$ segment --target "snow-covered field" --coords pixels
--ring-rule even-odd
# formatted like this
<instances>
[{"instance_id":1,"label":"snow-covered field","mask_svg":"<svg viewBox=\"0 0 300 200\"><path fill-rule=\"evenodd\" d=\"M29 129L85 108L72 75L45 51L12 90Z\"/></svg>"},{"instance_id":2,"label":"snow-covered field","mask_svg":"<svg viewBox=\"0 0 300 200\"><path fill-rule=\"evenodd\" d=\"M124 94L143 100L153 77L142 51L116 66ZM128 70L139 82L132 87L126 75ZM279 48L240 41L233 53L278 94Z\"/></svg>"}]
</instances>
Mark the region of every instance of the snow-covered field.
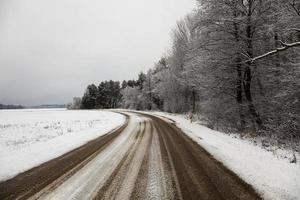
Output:
<instances>
[{"instance_id":1,"label":"snow-covered field","mask_svg":"<svg viewBox=\"0 0 300 200\"><path fill-rule=\"evenodd\" d=\"M178 127L179 127L195 141L203 147L217 159L221 161L229 168L239 175L243 179L254 187L265 199L272 200L295 200L300 199L300 173L299 154L297 154L298 158L298 164L290 163L290 160L281 155L289 155L290 152L282 150L277 154L273 152L267 151L259 146L254 144L250 141L240 139L237 137L213 130L201 125L196 122L192 123L183 115L176 115L159 112L149 112L152 114L165 117L174 121Z\"/></svg>"},{"instance_id":2,"label":"snow-covered field","mask_svg":"<svg viewBox=\"0 0 300 200\"><path fill-rule=\"evenodd\" d=\"M3 181L42 163L59 156L71 150L84 144L89 141L98 137L125 123L125 118L123 115L106 111L71 110L59 109L26 109L24 110L0 110L0 181Z\"/></svg>"}]
</instances>

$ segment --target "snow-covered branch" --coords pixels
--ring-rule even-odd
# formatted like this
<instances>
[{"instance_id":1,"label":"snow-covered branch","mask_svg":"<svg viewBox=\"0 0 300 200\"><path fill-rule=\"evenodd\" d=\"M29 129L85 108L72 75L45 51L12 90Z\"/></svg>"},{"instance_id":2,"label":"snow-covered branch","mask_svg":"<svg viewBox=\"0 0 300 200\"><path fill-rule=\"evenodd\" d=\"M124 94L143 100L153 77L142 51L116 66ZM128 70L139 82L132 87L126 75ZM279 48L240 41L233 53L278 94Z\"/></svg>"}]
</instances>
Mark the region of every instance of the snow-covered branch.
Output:
<instances>
[{"instance_id":1,"label":"snow-covered branch","mask_svg":"<svg viewBox=\"0 0 300 200\"><path fill-rule=\"evenodd\" d=\"M285 43L281 41L280 43L284 46L283 47L275 48L277 49L268 52L259 56L253 58L245 62L250 62L252 63L256 61L271 55L278 53L278 52L286 50L290 48L296 47L300 47L300 42L290 43Z\"/></svg>"},{"instance_id":2,"label":"snow-covered branch","mask_svg":"<svg viewBox=\"0 0 300 200\"><path fill-rule=\"evenodd\" d=\"M300 28L290 28L289 30L300 32Z\"/></svg>"}]
</instances>

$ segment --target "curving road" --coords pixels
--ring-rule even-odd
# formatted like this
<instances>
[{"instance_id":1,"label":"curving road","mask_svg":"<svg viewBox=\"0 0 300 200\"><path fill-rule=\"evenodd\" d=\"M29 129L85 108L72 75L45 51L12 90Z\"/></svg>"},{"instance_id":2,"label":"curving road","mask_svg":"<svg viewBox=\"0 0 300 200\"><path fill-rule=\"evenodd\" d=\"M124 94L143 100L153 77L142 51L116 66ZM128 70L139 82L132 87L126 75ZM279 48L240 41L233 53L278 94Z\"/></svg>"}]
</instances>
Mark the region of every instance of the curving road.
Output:
<instances>
[{"instance_id":1,"label":"curving road","mask_svg":"<svg viewBox=\"0 0 300 200\"><path fill-rule=\"evenodd\" d=\"M160 118L151 115L125 112L127 120L124 125L111 132L88 143L64 155L21 174L10 180L0 183L0 199L101 199L117 199L121 200L132 199L201 199L206 200L228 199L232 200L239 199L260 199L251 186L247 184L232 172L225 167L174 125Z\"/></svg>"}]
</instances>

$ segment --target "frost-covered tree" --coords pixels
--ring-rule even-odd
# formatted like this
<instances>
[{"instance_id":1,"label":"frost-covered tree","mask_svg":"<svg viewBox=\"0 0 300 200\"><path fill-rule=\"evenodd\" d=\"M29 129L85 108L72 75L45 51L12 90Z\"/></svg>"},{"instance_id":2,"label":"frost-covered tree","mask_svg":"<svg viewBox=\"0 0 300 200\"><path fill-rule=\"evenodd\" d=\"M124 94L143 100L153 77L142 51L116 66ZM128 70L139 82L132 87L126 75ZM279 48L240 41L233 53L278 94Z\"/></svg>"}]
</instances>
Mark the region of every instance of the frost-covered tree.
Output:
<instances>
[{"instance_id":1,"label":"frost-covered tree","mask_svg":"<svg viewBox=\"0 0 300 200\"><path fill-rule=\"evenodd\" d=\"M79 97L74 97L73 100L73 102L67 105L67 109L80 109L81 107L81 98Z\"/></svg>"},{"instance_id":2,"label":"frost-covered tree","mask_svg":"<svg viewBox=\"0 0 300 200\"><path fill-rule=\"evenodd\" d=\"M143 107L142 103L144 98L143 97L141 94L141 91L136 87L132 87L128 86L121 91L122 95L122 107L128 109L135 109L139 110L144 108Z\"/></svg>"}]
</instances>

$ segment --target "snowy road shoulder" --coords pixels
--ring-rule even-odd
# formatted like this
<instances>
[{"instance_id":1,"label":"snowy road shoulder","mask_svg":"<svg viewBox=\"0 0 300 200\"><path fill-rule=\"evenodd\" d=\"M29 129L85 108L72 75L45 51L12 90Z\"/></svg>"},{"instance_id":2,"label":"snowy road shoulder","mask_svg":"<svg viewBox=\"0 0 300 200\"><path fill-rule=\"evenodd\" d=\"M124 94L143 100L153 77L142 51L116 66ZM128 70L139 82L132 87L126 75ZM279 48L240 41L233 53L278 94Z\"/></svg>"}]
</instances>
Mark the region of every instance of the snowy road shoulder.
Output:
<instances>
[{"instance_id":1,"label":"snowy road shoulder","mask_svg":"<svg viewBox=\"0 0 300 200\"><path fill-rule=\"evenodd\" d=\"M159 112L149 112L152 114L170 119L188 135L195 141L203 147L217 159L221 161L230 169L239 175L244 180L253 186L265 199L274 200L293 200L300 199L300 164L291 163L286 159L280 159L271 152L265 150L258 146L256 146L248 141L243 140L221 132L215 131L206 127L196 123L192 123L182 115L175 115Z\"/></svg>"},{"instance_id":2,"label":"snowy road shoulder","mask_svg":"<svg viewBox=\"0 0 300 200\"><path fill-rule=\"evenodd\" d=\"M120 114L107 111L103 111L95 110L91 111L85 110L71 110L59 109L31 110L0 110L0 181L6 180L18 174L66 153L122 125L125 121L125 117Z\"/></svg>"}]
</instances>

